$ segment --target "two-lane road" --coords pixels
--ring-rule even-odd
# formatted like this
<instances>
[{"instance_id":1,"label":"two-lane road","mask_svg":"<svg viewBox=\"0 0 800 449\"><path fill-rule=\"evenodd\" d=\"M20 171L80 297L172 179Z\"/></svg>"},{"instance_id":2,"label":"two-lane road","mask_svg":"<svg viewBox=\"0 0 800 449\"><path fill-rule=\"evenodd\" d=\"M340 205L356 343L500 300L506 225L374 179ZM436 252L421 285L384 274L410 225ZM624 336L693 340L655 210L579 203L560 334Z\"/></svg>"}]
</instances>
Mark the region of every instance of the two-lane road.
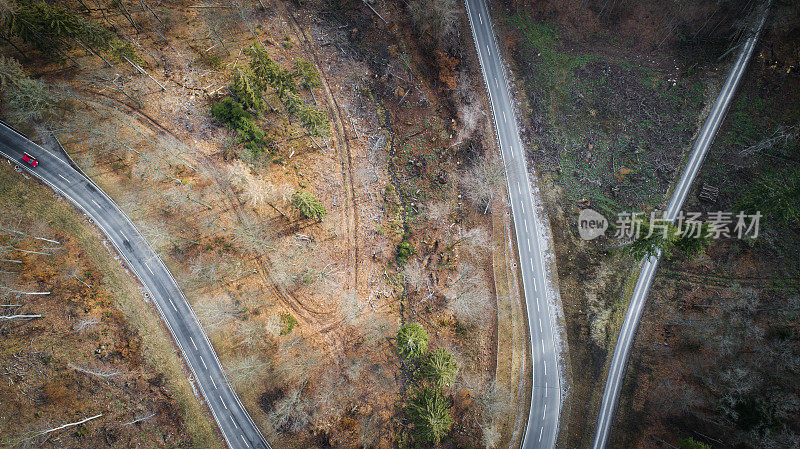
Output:
<instances>
[{"instance_id":1,"label":"two-lane road","mask_svg":"<svg viewBox=\"0 0 800 449\"><path fill-rule=\"evenodd\" d=\"M48 185L84 212L101 230L123 258L128 266L139 279L156 306L172 334L193 374L195 383L200 389L229 447L248 449L270 449L269 444L265 440L230 386L214 350L181 290L162 261L124 213L102 190L64 161L48 152L4 124L0 123L0 154ZM34 169L21 160L24 151L38 159L39 165Z\"/></svg>"},{"instance_id":2,"label":"two-lane road","mask_svg":"<svg viewBox=\"0 0 800 449\"><path fill-rule=\"evenodd\" d=\"M516 236L528 321L533 371L531 405L522 444L522 448L554 448L558 433L561 402L561 391L556 339L555 311L551 310L547 295L545 263L541 250L539 226L543 226L536 212L526 161L525 149L521 141L504 67L485 0L466 0L466 7L480 64L489 95L498 143L503 157Z\"/></svg>"},{"instance_id":3,"label":"two-lane road","mask_svg":"<svg viewBox=\"0 0 800 449\"><path fill-rule=\"evenodd\" d=\"M768 1L754 31L744 42L738 53L737 58L701 130L685 168L674 190L667 208L664 213L664 218L674 222L683 205L702 164L703 160L713 141L730 105L731 100L750 60L760 33L766 20L769 9ZM607 442L628 356L645 302L646 297L653 280L661 255L660 251L644 261L614 349L602 400L594 442L593 449L603 449Z\"/></svg>"}]
</instances>

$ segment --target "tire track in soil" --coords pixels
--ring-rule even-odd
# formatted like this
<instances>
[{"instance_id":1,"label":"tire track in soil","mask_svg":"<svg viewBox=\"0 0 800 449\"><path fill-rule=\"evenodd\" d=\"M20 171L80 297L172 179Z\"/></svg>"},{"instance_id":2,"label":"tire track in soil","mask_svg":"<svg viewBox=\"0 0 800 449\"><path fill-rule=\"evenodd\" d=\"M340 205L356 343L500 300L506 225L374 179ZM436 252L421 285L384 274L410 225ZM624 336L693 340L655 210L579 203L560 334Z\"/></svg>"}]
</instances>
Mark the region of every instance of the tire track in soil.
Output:
<instances>
[{"instance_id":1,"label":"tire track in soil","mask_svg":"<svg viewBox=\"0 0 800 449\"><path fill-rule=\"evenodd\" d=\"M257 261L258 267L259 275L277 297L296 314L303 324L312 326L317 325L324 321L327 321L332 312L314 310L292 293L283 291L277 284L270 274L267 266L261 256L255 256L253 260ZM222 176L212 176L215 182L226 199L234 213L236 220L239 224L243 224L242 214L240 209L243 205L235 194L233 188L227 180L223 180ZM319 328L321 333L326 333L335 327L337 323L329 323ZM203 161L208 171L219 172L210 165L211 161Z\"/></svg>"},{"instance_id":2,"label":"tire track in soil","mask_svg":"<svg viewBox=\"0 0 800 449\"><path fill-rule=\"evenodd\" d=\"M282 291L273 278L269 275L269 271L261 256L254 257L258 265L259 275L275 296L279 298L281 302L291 309L304 324L311 325L324 321L330 316L330 312L324 312L312 309L291 293ZM107 100L124 107L140 117L139 123L149 128L154 129L157 134L166 134L180 140L179 136L143 111L128 104L122 100L88 89L83 89L90 93L99 95ZM233 193L232 186L226 181L223 186L220 176L212 176L215 182L228 202L230 207L236 217L236 221L241 225L242 221L240 209L241 204ZM205 165L208 171L218 173L214 166L214 162L205 157L197 162ZM321 333L326 333L338 326L341 322L333 322L319 328Z\"/></svg>"},{"instance_id":3,"label":"tire track in soil","mask_svg":"<svg viewBox=\"0 0 800 449\"><path fill-rule=\"evenodd\" d=\"M341 174L345 186L346 200L345 209L347 233L347 249L351 275L348 280L350 292L357 298L358 275L358 263L359 257L357 233L358 229L358 214L355 205L355 191L353 181L353 168L350 141L342 117L343 113L331 90L326 74L321 65L318 57L311 44L311 40L300 26L293 11L289 11L284 4L279 2L278 7L288 19L294 33L312 59L321 75L321 82L325 100L325 105L328 110L329 116L333 118L334 130L333 137L335 148L340 160Z\"/></svg>"}]
</instances>

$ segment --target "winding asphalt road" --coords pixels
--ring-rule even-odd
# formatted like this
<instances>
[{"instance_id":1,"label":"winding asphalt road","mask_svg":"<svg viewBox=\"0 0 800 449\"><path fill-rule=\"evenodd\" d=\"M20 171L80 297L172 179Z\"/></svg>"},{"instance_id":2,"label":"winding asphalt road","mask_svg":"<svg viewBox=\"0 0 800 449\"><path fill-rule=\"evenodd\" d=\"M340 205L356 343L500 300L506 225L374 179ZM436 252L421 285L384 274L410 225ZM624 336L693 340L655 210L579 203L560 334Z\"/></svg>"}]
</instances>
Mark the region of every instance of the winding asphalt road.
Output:
<instances>
[{"instance_id":1,"label":"winding asphalt road","mask_svg":"<svg viewBox=\"0 0 800 449\"><path fill-rule=\"evenodd\" d=\"M544 259L540 247L539 218L536 212L525 156L525 149L521 141L504 66L492 26L485 0L465 0L468 15L483 76L489 95L498 142L504 162L518 249L529 330L533 370L531 405L521 448L554 448L558 433L561 402L560 376L555 341L555 314L550 309L545 286L546 278Z\"/></svg>"},{"instance_id":2,"label":"winding asphalt road","mask_svg":"<svg viewBox=\"0 0 800 449\"><path fill-rule=\"evenodd\" d=\"M200 389L229 448L271 449L232 389L226 377L214 350L181 290L167 268L127 216L99 187L76 170L64 160L45 150L4 124L0 122L0 154L49 186L76 206L98 226L123 258L127 265L140 280L148 295L153 301L171 332L193 374L194 382ZM34 169L21 160L23 152L28 152L40 162Z\"/></svg>"},{"instance_id":3,"label":"winding asphalt road","mask_svg":"<svg viewBox=\"0 0 800 449\"><path fill-rule=\"evenodd\" d=\"M769 9L767 4L752 35L746 39L738 53L737 58L701 130L685 168L664 213L664 218L674 222L683 204L698 173L705 155L710 147L727 112L738 85L742 78L766 19ZM607 442L611 427L626 364L639 320L641 316L647 294L652 283L661 255L660 251L643 262L639 277L635 286L614 351L602 400L594 442L593 449L603 449Z\"/></svg>"}]
</instances>

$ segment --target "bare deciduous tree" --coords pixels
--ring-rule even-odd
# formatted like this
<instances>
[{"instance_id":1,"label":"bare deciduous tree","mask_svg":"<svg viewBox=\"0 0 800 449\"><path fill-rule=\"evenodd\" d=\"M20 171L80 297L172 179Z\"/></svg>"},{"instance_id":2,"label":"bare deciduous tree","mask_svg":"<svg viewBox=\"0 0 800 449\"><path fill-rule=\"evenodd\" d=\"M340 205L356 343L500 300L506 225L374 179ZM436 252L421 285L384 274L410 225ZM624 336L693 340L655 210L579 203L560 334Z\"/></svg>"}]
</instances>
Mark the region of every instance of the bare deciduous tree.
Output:
<instances>
[{"instance_id":1,"label":"bare deciduous tree","mask_svg":"<svg viewBox=\"0 0 800 449\"><path fill-rule=\"evenodd\" d=\"M225 364L225 371L228 378L237 390L254 384L258 382L267 374L268 364L256 355L247 355L238 357Z\"/></svg>"},{"instance_id":2,"label":"bare deciduous tree","mask_svg":"<svg viewBox=\"0 0 800 449\"><path fill-rule=\"evenodd\" d=\"M473 164L473 166L461 175L459 182L469 202L484 214L488 212L496 189L502 185L505 180L503 168L499 161L482 157Z\"/></svg>"}]
</instances>

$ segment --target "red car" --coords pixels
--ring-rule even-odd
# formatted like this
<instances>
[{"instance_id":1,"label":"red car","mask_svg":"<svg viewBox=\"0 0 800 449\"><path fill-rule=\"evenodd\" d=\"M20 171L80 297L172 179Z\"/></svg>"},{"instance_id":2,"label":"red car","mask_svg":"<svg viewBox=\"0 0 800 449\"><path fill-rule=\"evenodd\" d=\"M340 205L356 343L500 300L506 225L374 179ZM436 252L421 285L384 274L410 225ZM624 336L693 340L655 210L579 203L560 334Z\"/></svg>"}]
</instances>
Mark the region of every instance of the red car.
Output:
<instances>
[{"instance_id":1,"label":"red car","mask_svg":"<svg viewBox=\"0 0 800 449\"><path fill-rule=\"evenodd\" d=\"M32 156L26 152L25 154L24 152L22 159L27 163L33 167L34 167L38 166L39 162Z\"/></svg>"}]
</instances>

